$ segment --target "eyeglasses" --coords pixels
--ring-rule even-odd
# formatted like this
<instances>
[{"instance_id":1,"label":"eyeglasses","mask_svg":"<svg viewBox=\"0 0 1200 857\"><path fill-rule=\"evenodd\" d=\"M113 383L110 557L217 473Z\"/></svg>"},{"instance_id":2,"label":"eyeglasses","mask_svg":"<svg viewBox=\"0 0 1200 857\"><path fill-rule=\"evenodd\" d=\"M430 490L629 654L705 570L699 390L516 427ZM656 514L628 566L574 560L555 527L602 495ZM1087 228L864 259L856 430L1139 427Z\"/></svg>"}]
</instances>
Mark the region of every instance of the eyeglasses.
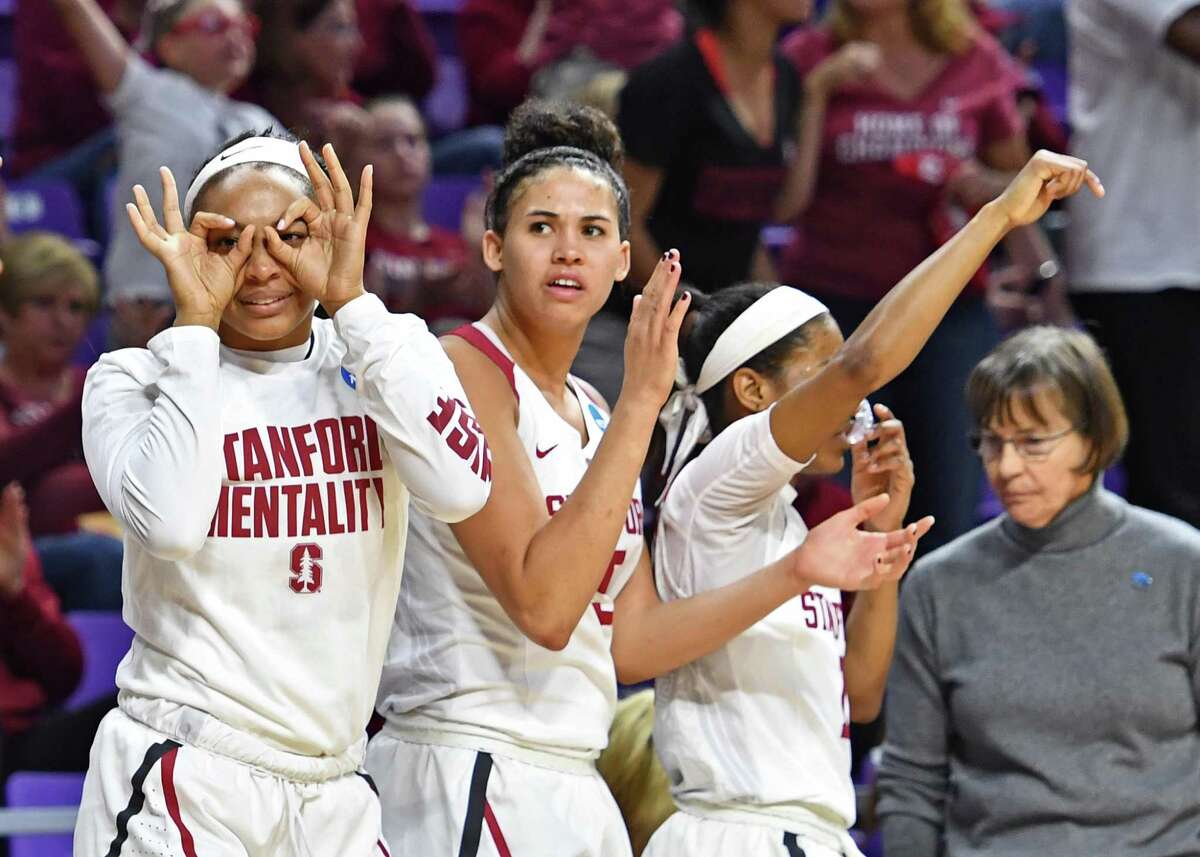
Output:
<instances>
[{"instance_id":1,"label":"eyeglasses","mask_svg":"<svg viewBox=\"0 0 1200 857\"><path fill-rule=\"evenodd\" d=\"M214 7L210 7L179 21L171 30L171 34L180 35L199 34L209 36L223 35L231 29L239 29L252 38L257 36L260 23L258 18L251 14L232 16Z\"/></svg>"},{"instance_id":2,"label":"eyeglasses","mask_svg":"<svg viewBox=\"0 0 1200 857\"><path fill-rule=\"evenodd\" d=\"M1035 461L1047 458L1065 437L1077 429L1073 426L1055 434L1039 436L1021 436L1013 438L1003 438L991 432L974 432L969 437L971 447L985 461L992 461L1001 457L1005 446L1011 443L1017 453L1022 459Z\"/></svg>"}]
</instances>

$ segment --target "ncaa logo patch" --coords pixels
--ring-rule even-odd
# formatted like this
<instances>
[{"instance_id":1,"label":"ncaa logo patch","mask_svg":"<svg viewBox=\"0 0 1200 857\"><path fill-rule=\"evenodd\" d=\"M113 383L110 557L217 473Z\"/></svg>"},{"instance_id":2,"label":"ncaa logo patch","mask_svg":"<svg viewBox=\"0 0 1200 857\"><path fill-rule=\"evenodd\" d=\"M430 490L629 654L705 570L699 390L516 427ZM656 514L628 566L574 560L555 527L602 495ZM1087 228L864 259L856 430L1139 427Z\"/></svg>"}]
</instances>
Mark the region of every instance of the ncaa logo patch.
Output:
<instances>
[{"instance_id":1,"label":"ncaa logo patch","mask_svg":"<svg viewBox=\"0 0 1200 857\"><path fill-rule=\"evenodd\" d=\"M341 367L341 376L347 386L353 390L356 390L357 384L355 376L348 371L345 367Z\"/></svg>"},{"instance_id":2,"label":"ncaa logo patch","mask_svg":"<svg viewBox=\"0 0 1200 857\"><path fill-rule=\"evenodd\" d=\"M603 412L593 403L588 403L588 409L593 419L601 431L606 431L607 424L607 420Z\"/></svg>"}]
</instances>

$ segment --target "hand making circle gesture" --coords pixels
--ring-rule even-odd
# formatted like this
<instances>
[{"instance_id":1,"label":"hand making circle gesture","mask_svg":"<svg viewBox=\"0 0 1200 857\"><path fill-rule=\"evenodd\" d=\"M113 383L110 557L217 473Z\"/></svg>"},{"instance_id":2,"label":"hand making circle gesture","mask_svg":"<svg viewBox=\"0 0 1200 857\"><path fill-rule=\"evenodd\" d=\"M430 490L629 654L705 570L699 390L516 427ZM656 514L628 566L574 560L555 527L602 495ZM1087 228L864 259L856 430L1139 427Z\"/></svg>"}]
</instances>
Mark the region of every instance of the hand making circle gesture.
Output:
<instances>
[{"instance_id":1,"label":"hand making circle gesture","mask_svg":"<svg viewBox=\"0 0 1200 857\"><path fill-rule=\"evenodd\" d=\"M136 203L126 203L126 210L139 241L164 267L176 307L176 325L199 324L216 330L236 288L237 275L251 252L254 230L253 224L245 227L228 253L217 253L210 250L209 233L214 230L229 230L236 223L223 215L201 211L195 214L189 227L185 227L174 176L166 166L159 169L163 191L163 224L159 223L144 187L139 184L132 189Z\"/></svg>"},{"instance_id":2,"label":"hand making circle gesture","mask_svg":"<svg viewBox=\"0 0 1200 857\"><path fill-rule=\"evenodd\" d=\"M356 206L349 182L333 147L327 144L322 149L329 175L320 167L307 144L300 142L300 154L316 196L316 202L304 196L291 204L274 228L266 227L265 243L272 256L287 269L301 290L320 302L330 316L348 302L364 293L363 280L366 234L372 203L372 166L366 166L361 175L358 201ZM280 238L279 231L301 219L308 227L308 239L293 247Z\"/></svg>"}]
</instances>

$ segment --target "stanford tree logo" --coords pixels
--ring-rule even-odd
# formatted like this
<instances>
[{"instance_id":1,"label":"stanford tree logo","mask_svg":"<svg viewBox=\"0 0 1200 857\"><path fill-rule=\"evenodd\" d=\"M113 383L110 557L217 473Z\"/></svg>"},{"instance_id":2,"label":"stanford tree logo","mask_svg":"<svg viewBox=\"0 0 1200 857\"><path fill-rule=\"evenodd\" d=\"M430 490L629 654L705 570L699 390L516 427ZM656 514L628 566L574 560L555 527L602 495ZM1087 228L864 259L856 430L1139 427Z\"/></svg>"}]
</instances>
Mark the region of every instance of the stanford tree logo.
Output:
<instances>
[{"instance_id":1,"label":"stanford tree logo","mask_svg":"<svg viewBox=\"0 0 1200 857\"><path fill-rule=\"evenodd\" d=\"M322 548L316 543L302 543L293 547L290 556L290 567L291 575L289 583L291 590L299 594L309 594L319 592L322 586L323 570L320 561L323 556Z\"/></svg>"}]
</instances>

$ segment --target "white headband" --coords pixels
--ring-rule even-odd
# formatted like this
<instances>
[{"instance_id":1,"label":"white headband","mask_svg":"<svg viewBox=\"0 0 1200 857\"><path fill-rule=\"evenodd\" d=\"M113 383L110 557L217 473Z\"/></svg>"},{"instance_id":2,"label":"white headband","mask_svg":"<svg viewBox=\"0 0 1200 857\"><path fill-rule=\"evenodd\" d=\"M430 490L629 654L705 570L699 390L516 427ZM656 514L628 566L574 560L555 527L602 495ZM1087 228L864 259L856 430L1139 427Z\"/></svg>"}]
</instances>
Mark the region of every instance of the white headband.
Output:
<instances>
[{"instance_id":1,"label":"white headband","mask_svg":"<svg viewBox=\"0 0 1200 857\"><path fill-rule=\"evenodd\" d=\"M201 189L217 174L232 167L248 163L265 163L278 165L297 171L302 178L307 178L307 171L300 156L298 144L282 139L267 137L251 137L227 148L204 165L187 190L184 207L185 218L190 219L194 213L192 208Z\"/></svg>"},{"instance_id":2,"label":"white headband","mask_svg":"<svg viewBox=\"0 0 1200 857\"><path fill-rule=\"evenodd\" d=\"M748 360L812 319L829 311L820 301L795 288L780 286L763 295L744 311L719 336L701 368L697 382L693 385L688 383L682 357L679 363L676 381L678 388L661 412L659 420L666 432L666 458L663 469L669 486L697 444L708 437L709 419L700 395L713 388Z\"/></svg>"}]
</instances>

